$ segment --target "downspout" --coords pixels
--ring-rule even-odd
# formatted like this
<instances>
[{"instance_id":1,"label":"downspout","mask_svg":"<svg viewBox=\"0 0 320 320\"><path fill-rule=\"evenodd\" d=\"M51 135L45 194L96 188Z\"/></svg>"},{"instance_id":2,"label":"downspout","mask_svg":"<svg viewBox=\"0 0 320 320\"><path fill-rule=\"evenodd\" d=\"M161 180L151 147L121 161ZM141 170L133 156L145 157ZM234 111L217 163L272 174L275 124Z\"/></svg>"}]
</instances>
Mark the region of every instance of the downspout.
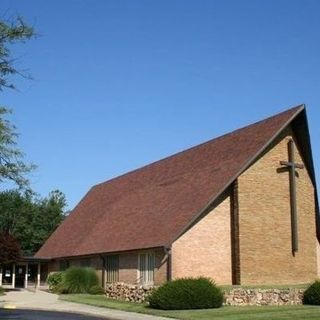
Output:
<instances>
[{"instance_id":1,"label":"downspout","mask_svg":"<svg viewBox=\"0 0 320 320\"><path fill-rule=\"evenodd\" d=\"M167 257L167 281L171 281L172 279L172 248L171 246L169 247L164 247L164 251Z\"/></svg>"},{"instance_id":2,"label":"downspout","mask_svg":"<svg viewBox=\"0 0 320 320\"><path fill-rule=\"evenodd\" d=\"M99 255L100 259L101 257L102 263L102 287L105 291L106 287L106 261L104 256L103 255Z\"/></svg>"}]
</instances>

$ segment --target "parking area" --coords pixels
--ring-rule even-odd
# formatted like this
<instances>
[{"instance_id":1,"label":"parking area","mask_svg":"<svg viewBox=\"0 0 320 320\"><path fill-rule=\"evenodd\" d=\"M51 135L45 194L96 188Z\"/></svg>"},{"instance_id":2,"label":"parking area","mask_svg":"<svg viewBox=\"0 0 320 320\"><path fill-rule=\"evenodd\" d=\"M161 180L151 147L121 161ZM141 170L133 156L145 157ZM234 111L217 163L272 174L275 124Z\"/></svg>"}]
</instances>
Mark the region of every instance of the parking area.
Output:
<instances>
[{"instance_id":1,"label":"parking area","mask_svg":"<svg viewBox=\"0 0 320 320\"><path fill-rule=\"evenodd\" d=\"M59 300L59 295L54 294L39 290L32 291L23 289L17 290L8 290L5 295L0 297L0 319L21 319L25 320L50 319L89 319L136 320L166 320L166 318L123 311L99 307L76 303ZM69 317L59 317L64 313ZM44 313L51 317L43 317Z\"/></svg>"},{"instance_id":2,"label":"parking area","mask_svg":"<svg viewBox=\"0 0 320 320\"><path fill-rule=\"evenodd\" d=\"M62 312L40 311L36 310L12 310L0 309L0 319L5 320L9 320L13 319L18 320L71 320L105 320L108 318L101 318L84 315L75 314Z\"/></svg>"}]
</instances>

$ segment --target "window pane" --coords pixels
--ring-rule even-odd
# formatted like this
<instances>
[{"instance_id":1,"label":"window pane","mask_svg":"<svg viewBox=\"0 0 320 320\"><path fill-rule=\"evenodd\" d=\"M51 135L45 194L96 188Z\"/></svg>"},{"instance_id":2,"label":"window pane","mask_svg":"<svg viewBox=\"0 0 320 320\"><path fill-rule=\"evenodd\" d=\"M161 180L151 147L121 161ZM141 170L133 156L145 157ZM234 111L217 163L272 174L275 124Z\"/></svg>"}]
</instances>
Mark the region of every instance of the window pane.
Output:
<instances>
[{"instance_id":1,"label":"window pane","mask_svg":"<svg viewBox=\"0 0 320 320\"><path fill-rule=\"evenodd\" d=\"M154 278L154 264L155 266L154 259L154 254L152 253L147 253L145 254L140 254L139 257L139 264L140 282L143 284L153 284Z\"/></svg>"},{"instance_id":2,"label":"window pane","mask_svg":"<svg viewBox=\"0 0 320 320\"><path fill-rule=\"evenodd\" d=\"M146 268L145 264L146 254L141 254L140 257L140 280L143 284L145 281L145 272Z\"/></svg>"},{"instance_id":3,"label":"window pane","mask_svg":"<svg viewBox=\"0 0 320 320\"><path fill-rule=\"evenodd\" d=\"M117 255L111 255L106 257L106 264L107 278L106 280L108 283L115 282L119 281L119 256Z\"/></svg>"}]
</instances>

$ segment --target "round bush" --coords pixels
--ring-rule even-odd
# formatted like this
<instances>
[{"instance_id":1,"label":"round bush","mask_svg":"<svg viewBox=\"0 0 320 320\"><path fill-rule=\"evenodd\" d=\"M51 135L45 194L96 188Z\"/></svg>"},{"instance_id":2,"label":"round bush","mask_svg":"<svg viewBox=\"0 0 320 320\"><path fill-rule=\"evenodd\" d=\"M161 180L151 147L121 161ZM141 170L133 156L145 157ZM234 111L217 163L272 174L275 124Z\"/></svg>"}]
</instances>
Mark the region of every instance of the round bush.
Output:
<instances>
[{"instance_id":1,"label":"round bush","mask_svg":"<svg viewBox=\"0 0 320 320\"><path fill-rule=\"evenodd\" d=\"M88 293L91 288L99 285L99 280L97 275L94 269L92 268L75 267L71 267L65 271L62 278L61 293Z\"/></svg>"},{"instance_id":2,"label":"round bush","mask_svg":"<svg viewBox=\"0 0 320 320\"><path fill-rule=\"evenodd\" d=\"M99 285L94 285L96 286L92 286L91 289L90 287L88 293L94 295L101 295L105 293L103 288Z\"/></svg>"},{"instance_id":3,"label":"round bush","mask_svg":"<svg viewBox=\"0 0 320 320\"><path fill-rule=\"evenodd\" d=\"M63 276L63 272L53 272L55 273L50 273L47 278L47 282L49 286L49 290L53 292L58 292L61 285Z\"/></svg>"},{"instance_id":4,"label":"round bush","mask_svg":"<svg viewBox=\"0 0 320 320\"><path fill-rule=\"evenodd\" d=\"M168 282L158 288L150 295L149 300L150 307L159 309L170 310L195 309L217 308L222 306L223 300L223 294L220 288L217 287L214 282L207 278L199 277L201 278L184 278Z\"/></svg>"},{"instance_id":5,"label":"round bush","mask_svg":"<svg viewBox=\"0 0 320 320\"><path fill-rule=\"evenodd\" d=\"M303 300L303 304L316 305L320 305L320 281L316 281L311 285L310 285L304 293Z\"/></svg>"}]
</instances>

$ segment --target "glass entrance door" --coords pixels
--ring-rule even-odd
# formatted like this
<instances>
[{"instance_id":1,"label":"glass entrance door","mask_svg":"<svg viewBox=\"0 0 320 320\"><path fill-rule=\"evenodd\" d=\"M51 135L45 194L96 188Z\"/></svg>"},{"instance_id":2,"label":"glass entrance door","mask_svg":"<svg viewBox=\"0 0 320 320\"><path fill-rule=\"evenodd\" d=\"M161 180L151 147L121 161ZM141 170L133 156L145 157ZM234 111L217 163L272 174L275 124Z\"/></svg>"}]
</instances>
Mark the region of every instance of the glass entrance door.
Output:
<instances>
[{"instance_id":1,"label":"glass entrance door","mask_svg":"<svg viewBox=\"0 0 320 320\"><path fill-rule=\"evenodd\" d=\"M23 288L24 286L25 279L26 267L25 265L18 265L16 266L15 283L15 288Z\"/></svg>"}]
</instances>

